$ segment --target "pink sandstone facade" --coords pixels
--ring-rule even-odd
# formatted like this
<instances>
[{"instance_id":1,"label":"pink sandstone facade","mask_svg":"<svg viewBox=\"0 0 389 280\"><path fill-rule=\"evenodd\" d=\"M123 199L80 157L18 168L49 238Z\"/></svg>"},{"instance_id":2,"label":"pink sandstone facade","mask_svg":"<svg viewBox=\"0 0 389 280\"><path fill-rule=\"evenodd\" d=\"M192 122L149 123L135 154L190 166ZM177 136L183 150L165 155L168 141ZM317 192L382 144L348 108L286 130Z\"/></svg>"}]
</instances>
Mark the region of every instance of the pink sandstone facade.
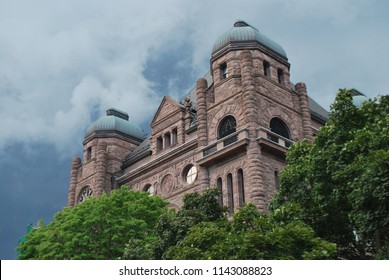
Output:
<instances>
[{"instance_id":1,"label":"pink sandstone facade","mask_svg":"<svg viewBox=\"0 0 389 280\"><path fill-rule=\"evenodd\" d=\"M151 123L151 132L145 139L138 126L129 122L127 113L114 109L107 110L107 115L96 121L87 131L84 142L84 159L73 158L68 200L69 207L83 201L87 196L105 194L122 185L131 185L135 190L147 191L154 195L159 195L169 201L171 207L180 208L183 196L188 193L214 187L220 188L222 194L219 201L232 213L245 203L252 203L265 212L279 184L279 173L286 165L285 154L292 143L304 139L311 140L327 119L327 112L308 96L306 87L304 83L291 84L290 79L290 65L283 48L243 21L237 21L232 28L217 39L213 47L209 72L205 77L198 80L194 89L179 103L166 95L162 101Z\"/></svg>"}]
</instances>

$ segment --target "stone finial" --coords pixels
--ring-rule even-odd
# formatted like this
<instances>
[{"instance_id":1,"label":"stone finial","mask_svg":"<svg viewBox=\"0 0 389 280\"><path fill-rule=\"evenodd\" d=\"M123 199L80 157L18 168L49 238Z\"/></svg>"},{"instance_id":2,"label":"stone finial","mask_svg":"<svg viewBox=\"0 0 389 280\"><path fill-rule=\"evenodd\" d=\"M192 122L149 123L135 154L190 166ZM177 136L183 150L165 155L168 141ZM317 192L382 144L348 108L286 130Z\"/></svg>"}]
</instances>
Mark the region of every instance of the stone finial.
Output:
<instances>
[{"instance_id":1,"label":"stone finial","mask_svg":"<svg viewBox=\"0 0 389 280\"><path fill-rule=\"evenodd\" d=\"M184 104L185 107L188 112L192 107L192 102L189 97L185 97Z\"/></svg>"},{"instance_id":2,"label":"stone finial","mask_svg":"<svg viewBox=\"0 0 389 280\"><path fill-rule=\"evenodd\" d=\"M295 89L298 93L307 95L307 91L306 84L302 82L298 82L297 84L296 82Z\"/></svg>"},{"instance_id":3,"label":"stone finial","mask_svg":"<svg viewBox=\"0 0 389 280\"><path fill-rule=\"evenodd\" d=\"M205 90L206 88L207 90L208 84L208 83L206 79L202 78L201 78L199 79L198 79L196 84L196 88L200 89L200 88Z\"/></svg>"}]
</instances>

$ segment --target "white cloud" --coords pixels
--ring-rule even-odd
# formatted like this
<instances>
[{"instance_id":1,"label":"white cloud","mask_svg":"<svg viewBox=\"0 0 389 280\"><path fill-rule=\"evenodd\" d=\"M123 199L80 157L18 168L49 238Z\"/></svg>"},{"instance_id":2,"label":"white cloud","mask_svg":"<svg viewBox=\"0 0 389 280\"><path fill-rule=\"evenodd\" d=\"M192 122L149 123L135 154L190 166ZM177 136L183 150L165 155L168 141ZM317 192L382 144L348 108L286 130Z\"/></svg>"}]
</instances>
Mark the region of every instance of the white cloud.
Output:
<instances>
[{"instance_id":1,"label":"white cloud","mask_svg":"<svg viewBox=\"0 0 389 280\"><path fill-rule=\"evenodd\" d=\"M305 81L314 98L325 106L331 102L338 88L345 86L366 86L360 90L376 95L389 86L383 74L387 69L388 61L386 54L389 44L386 34L387 18L383 13L384 8L375 1L369 2L345 0L319 2L306 0L284 1L194 1L188 2L179 0L138 2L128 1L37 1L6 1L0 9L0 123L0 151L9 143L17 141L53 143L61 150L74 149L74 140L79 140L88 125L93 121L91 117L97 109L101 115L110 106L128 111L131 119L140 124L149 121L161 99L160 93L154 91L154 84L165 83L171 95L180 96L187 88L187 84L178 82L181 76L173 73L165 80L149 80L144 76L149 62L159 63L157 57L173 51L179 57L186 45L193 49L188 58L177 58L175 67L167 64L166 71L181 71L183 61L196 77L200 77L208 70L211 48L216 37L231 27L235 19L242 18L258 28L265 34L284 46L290 60L293 81Z\"/></svg>"}]
</instances>

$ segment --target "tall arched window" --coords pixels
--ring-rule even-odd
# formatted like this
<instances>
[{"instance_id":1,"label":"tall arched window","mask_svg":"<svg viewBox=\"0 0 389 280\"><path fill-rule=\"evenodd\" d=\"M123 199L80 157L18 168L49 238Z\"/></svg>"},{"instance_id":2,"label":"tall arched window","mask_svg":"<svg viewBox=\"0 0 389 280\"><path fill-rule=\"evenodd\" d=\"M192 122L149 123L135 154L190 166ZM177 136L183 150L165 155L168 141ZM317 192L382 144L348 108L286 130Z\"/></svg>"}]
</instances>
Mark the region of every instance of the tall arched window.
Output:
<instances>
[{"instance_id":1,"label":"tall arched window","mask_svg":"<svg viewBox=\"0 0 389 280\"><path fill-rule=\"evenodd\" d=\"M232 215L234 212L234 202L233 185L232 175L230 172L227 176L227 196L228 202L227 200L228 207L228 211L229 215Z\"/></svg>"},{"instance_id":2,"label":"tall arched window","mask_svg":"<svg viewBox=\"0 0 389 280\"><path fill-rule=\"evenodd\" d=\"M278 170L275 170L274 172L275 188L277 190L279 189L280 183L279 173Z\"/></svg>"},{"instance_id":3,"label":"tall arched window","mask_svg":"<svg viewBox=\"0 0 389 280\"><path fill-rule=\"evenodd\" d=\"M223 119L219 126L218 133L218 137L219 139L236 132L236 121L234 117L232 116L227 116L227 117Z\"/></svg>"},{"instance_id":4,"label":"tall arched window","mask_svg":"<svg viewBox=\"0 0 389 280\"><path fill-rule=\"evenodd\" d=\"M216 186L217 184L217 189L218 189L220 193L218 199L219 204L222 208L223 204L223 197L222 182L222 178L219 177L217 180Z\"/></svg>"},{"instance_id":5,"label":"tall arched window","mask_svg":"<svg viewBox=\"0 0 389 280\"><path fill-rule=\"evenodd\" d=\"M270 122L270 127L271 131L277 134L286 138L290 139L290 136L289 131L286 125L281 119L277 118L273 118Z\"/></svg>"},{"instance_id":6,"label":"tall arched window","mask_svg":"<svg viewBox=\"0 0 389 280\"><path fill-rule=\"evenodd\" d=\"M238 185L239 204L240 208L241 207L244 205L245 201L244 181L243 176L243 170L241 169L239 169L237 173Z\"/></svg>"}]
</instances>

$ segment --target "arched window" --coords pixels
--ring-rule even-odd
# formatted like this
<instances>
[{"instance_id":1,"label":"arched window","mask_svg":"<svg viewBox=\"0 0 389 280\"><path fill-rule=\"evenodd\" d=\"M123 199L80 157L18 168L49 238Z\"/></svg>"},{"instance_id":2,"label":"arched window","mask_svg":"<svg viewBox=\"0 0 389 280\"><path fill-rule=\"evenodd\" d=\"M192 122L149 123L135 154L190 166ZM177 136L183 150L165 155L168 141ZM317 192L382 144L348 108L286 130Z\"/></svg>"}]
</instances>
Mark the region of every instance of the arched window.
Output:
<instances>
[{"instance_id":1,"label":"arched window","mask_svg":"<svg viewBox=\"0 0 389 280\"><path fill-rule=\"evenodd\" d=\"M143 189L144 192L148 192L149 194L149 196L153 196L154 194L154 188L151 184L147 184Z\"/></svg>"},{"instance_id":2,"label":"arched window","mask_svg":"<svg viewBox=\"0 0 389 280\"><path fill-rule=\"evenodd\" d=\"M233 185L232 175L230 172L227 176L227 196L228 202L227 200L228 208L228 214L231 216L234 212L234 202Z\"/></svg>"},{"instance_id":3,"label":"arched window","mask_svg":"<svg viewBox=\"0 0 389 280\"><path fill-rule=\"evenodd\" d=\"M281 119L277 118L273 118L270 122L270 127L271 131L277 134L286 138L290 139L290 137L288 129L286 125Z\"/></svg>"},{"instance_id":4,"label":"arched window","mask_svg":"<svg viewBox=\"0 0 389 280\"><path fill-rule=\"evenodd\" d=\"M279 189L280 183L279 173L276 169L274 172L275 188L277 190Z\"/></svg>"},{"instance_id":5,"label":"arched window","mask_svg":"<svg viewBox=\"0 0 389 280\"><path fill-rule=\"evenodd\" d=\"M232 116L227 116L227 117L223 119L219 126L218 135L218 137L219 139L236 132L236 121L234 117Z\"/></svg>"},{"instance_id":6,"label":"arched window","mask_svg":"<svg viewBox=\"0 0 389 280\"><path fill-rule=\"evenodd\" d=\"M83 188L80 193L78 199L78 203L82 203L86 199L92 196L93 195L93 191L91 187L87 186Z\"/></svg>"},{"instance_id":7,"label":"arched window","mask_svg":"<svg viewBox=\"0 0 389 280\"><path fill-rule=\"evenodd\" d=\"M217 180L217 189L218 189L220 193L218 199L219 204L222 208L223 204L223 197L222 182L222 178L219 177Z\"/></svg>"},{"instance_id":8,"label":"arched window","mask_svg":"<svg viewBox=\"0 0 389 280\"><path fill-rule=\"evenodd\" d=\"M240 208L241 207L244 205L245 201L244 181L243 176L243 170L241 169L239 169L237 173L238 185L239 204Z\"/></svg>"}]
</instances>

